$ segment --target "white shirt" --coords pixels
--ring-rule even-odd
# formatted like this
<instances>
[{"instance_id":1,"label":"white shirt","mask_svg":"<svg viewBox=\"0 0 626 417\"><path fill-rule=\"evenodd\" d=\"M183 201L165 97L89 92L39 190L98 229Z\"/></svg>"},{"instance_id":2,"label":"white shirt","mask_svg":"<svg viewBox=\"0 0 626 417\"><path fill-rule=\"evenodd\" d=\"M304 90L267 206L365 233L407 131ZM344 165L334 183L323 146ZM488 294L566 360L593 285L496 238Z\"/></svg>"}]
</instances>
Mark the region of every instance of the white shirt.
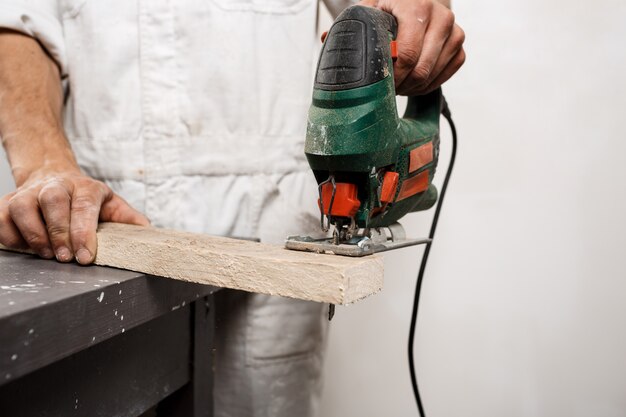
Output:
<instances>
[{"instance_id":1,"label":"white shirt","mask_svg":"<svg viewBox=\"0 0 626 417\"><path fill-rule=\"evenodd\" d=\"M80 165L87 174L105 181L158 225L218 234L258 235L258 222L266 200L275 199L279 183L287 176L299 174L301 180L293 180L284 202L315 215L316 192L303 152L307 110L310 103L314 63L319 41L316 34L317 0L3 0L0 4L0 26L24 32L38 39L60 66L68 89L64 118L66 132ZM244 176L269 176L260 183Z\"/></svg>"},{"instance_id":2,"label":"white shirt","mask_svg":"<svg viewBox=\"0 0 626 417\"><path fill-rule=\"evenodd\" d=\"M105 182L138 209L146 213L154 225L221 235L251 236L277 243L292 234L312 234L320 229L316 184L304 157L306 115L310 100L317 39L316 32L317 0L0 0L0 25L36 37L61 67L67 92L64 120L66 133L83 171ZM216 363L215 416L237 415L242 410L254 417L313 416L319 396L323 349L327 323L322 305L259 295L249 296L243 293L226 293L231 311L223 316L229 321L217 329L218 359Z\"/></svg>"}]
</instances>

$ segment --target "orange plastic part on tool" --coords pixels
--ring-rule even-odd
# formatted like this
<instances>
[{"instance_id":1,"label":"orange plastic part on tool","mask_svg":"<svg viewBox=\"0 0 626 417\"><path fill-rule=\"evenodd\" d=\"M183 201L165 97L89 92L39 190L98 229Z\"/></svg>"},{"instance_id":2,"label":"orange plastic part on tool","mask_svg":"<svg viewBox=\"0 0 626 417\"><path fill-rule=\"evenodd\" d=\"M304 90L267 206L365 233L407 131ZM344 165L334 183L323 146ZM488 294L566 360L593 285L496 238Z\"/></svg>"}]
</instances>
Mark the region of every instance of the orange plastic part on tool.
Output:
<instances>
[{"instance_id":1,"label":"orange plastic part on tool","mask_svg":"<svg viewBox=\"0 0 626 417\"><path fill-rule=\"evenodd\" d=\"M433 145L431 141L410 151L410 155L409 172L413 172L433 161Z\"/></svg>"},{"instance_id":2,"label":"orange plastic part on tool","mask_svg":"<svg viewBox=\"0 0 626 417\"><path fill-rule=\"evenodd\" d=\"M389 171L384 174L381 190L381 194L380 199L382 203L388 203L392 202L396 192L398 184L399 178L399 174L396 172Z\"/></svg>"},{"instance_id":3,"label":"orange plastic part on tool","mask_svg":"<svg viewBox=\"0 0 626 417\"><path fill-rule=\"evenodd\" d=\"M396 60L398 57L397 42L394 40L390 42L390 51L392 60Z\"/></svg>"},{"instance_id":4,"label":"orange plastic part on tool","mask_svg":"<svg viewBox=\"0 0 626 417\"><path fill-rule=\"evenodd\" d=\"M334 198L332 203L332 207L330 207L333 191L333 186L331 183L327 183L322 186L323 214L330 214L331 216L344 217L354 217L356 214L361 204L357 197L358 191L356 184L346 183L336 183L336 189ZM321 208L320 200L318 198L318 204Z\"/></svg>"},{"instance_id":5,"label":"orange plastic part on tool","mask_svg":"<svg viewBox=\"0 0 626 417\"><path fill-rule=\"evenodd\" d=\"M396 201L399 201L412 196L416 194L427 190L429 186L429 170L425 170L412 177L408 178L403 181L399 194Z\"/></svg>"}]
</instances>

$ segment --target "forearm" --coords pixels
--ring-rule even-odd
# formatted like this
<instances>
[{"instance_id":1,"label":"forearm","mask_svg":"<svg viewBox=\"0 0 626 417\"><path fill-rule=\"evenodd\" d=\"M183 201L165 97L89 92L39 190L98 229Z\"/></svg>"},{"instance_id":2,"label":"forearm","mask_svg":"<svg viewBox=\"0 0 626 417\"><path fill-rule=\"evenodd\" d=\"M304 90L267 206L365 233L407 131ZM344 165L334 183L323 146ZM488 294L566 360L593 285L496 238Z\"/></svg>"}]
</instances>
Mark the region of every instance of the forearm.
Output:
<instances>
[{"instance_id":1,"label":"forearm","mask_svg":"<svg viewBox=\"0 0 626 417\"><path fill-rule=\"evenodd\" d=\"M41 168L47 168L51 171L79 171L70 146L64 135L61 118L63 101L63 94L58 67L33 38L10 31L0 30L0 136L8 157L16 184L20 186L32 173Z\"/></svg>"}]
</instances>

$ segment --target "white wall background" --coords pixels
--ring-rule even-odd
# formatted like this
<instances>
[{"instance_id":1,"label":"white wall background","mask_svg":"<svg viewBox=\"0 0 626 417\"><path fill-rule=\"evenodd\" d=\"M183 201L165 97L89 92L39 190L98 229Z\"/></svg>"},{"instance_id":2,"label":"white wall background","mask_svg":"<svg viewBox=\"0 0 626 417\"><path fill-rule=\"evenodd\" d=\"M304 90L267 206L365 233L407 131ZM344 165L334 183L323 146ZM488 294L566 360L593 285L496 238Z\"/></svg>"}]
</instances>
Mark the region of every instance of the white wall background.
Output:
<instances>
[{"instance_id":1,"label":"white wall background","mask_svg":"<svg viewBox=\"0 0 626 417\"><path fill-rule=\"evenodd\" d=\"M5 152L4 154L4 150L0 145L0 195L4 195L13 190L14 188L14 183L11 175L11 171L7 162Z\"/></svg>"},{"instance_id":2,"label":"white wall background","mask_svg":"<svg viewBox=\"0 0 626 417\"><path fill-rule=\"evenodd\" d=\"M428 417L605 417L626 416L626 123L626 4L623 0L577 1L454 0L457 19L467 32L467 64L445 90L460 134L458 163L449 191L423 289L416 347L418 376ZM386 255L386 283L382 294L353 306L339 308L331 328L322 416L416 416L407 366L406 344L415 277L421 251L414 248ZM418 214L405 221L409 235L427 234L430 215ZM445 136L441 149L450 149Z\"/></svg>"},{"instance_id":3,"label":"white wall background","mask_svg":"<svg viewBox=\"0 0 626 417\"><path fill-rule=\"evenodd\" d=\"M501 417L626 417L626 124L626 3L622 0L577 1L501 0L455 1L457 19L467 31L467 66L445 88L460 134L459 156L424 285L416 347L418 375L428 416ZM406 362L406 341L414 282L421 251L413 248L386 255L386 286L381 294L354 306L339 308L331 327L322 410L323 417L416 416ZM404 224L411 236L427 234L429 214L411 215ZM0 194L14 188L4 158L0 164ZM447 132L442 143L446 161Z\"/></svg>"}]
</instances>

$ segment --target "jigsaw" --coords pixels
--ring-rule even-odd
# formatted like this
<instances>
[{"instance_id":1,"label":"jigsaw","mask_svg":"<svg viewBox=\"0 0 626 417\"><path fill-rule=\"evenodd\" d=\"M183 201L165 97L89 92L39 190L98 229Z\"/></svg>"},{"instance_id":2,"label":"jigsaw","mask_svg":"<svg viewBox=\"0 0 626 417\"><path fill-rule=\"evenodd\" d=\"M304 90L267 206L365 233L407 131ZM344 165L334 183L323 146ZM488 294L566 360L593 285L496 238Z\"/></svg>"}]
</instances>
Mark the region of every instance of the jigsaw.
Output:
<instances>
[{"instance_id":1,"label":"jigsaw","mask_svg":"<svg viewBox=\"0 0 626 417\"><path fill-rule=\"evenodd\" d=\"M321 228L325 232L332 230L332 237L321 239L304 236L290 236L284 245L289 249L350 256L363 256L378 252L419 244L426 244L417 275L409 335L408 356L412 388L420 416L425 416L417 381L414 357L415 332L422 282L444 199L456 158L457 132L450 111L440 89L423 96L409 97L404 117L398 117L392 64L399 54L396 42L397 22L393 16L378 9L361 6L352 6L341 13L328 32L322 36L323 45L316 72L312 104L309 111L305 147L305 155L318 183ZM407 213L429 209L436 203L427 239L407 239L403 227L397 222ZM439 128L440 114L448 121L452 136L450 158L439 194L432 183L439 157ZM332 319L336 307L330 304L328 319Z\"/></svg>"},{"instance_id":2,"label":"jigsaw","mask_svg":"<svg viewBox=\"0 0 626 417\"><path fill-rule=\"evenodd\" d=\"M437 190L432 183L439 156L439 121L444 102L440 89L423 96L408 97L408 104L403 118L398 117L393 71L393 64L398 52L396 41L397 23L392 15L372 7L352 6L341 13L328 32L322 36L323 45L317 66L312 103L309 111L305 147L305 154L319 186L320 226L324 232L332 231L332 237L317 239L306 236L290 236L285 247L292 249L351 256L362 256L392 249L431 242L429 238L407 239L403 228L397 221L408 213L431 208L437 200Z\"/></svg>"}]
</instances>

